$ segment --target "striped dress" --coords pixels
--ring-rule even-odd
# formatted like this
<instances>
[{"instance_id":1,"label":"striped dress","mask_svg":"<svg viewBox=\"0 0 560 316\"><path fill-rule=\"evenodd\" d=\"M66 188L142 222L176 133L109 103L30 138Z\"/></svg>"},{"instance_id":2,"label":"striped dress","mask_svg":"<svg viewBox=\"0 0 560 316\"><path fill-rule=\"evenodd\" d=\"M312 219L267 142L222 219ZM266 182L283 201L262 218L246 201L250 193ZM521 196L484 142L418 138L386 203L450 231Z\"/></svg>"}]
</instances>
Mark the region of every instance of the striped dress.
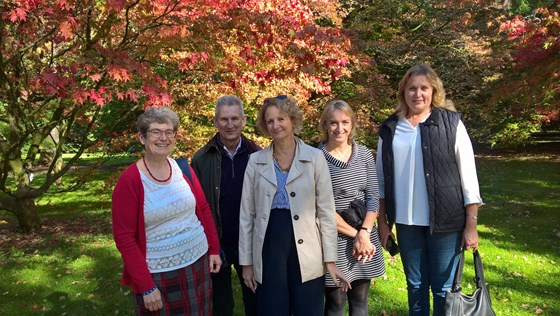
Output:
<instances>
[{"instance_id":1,"label":"striped dress","mask_svg":"<svg viewBox=\"0 0 560 316\"><path fill-rule=\"evenodd\" d=\"M373 155L366 147L353 143L352 150L352 154L348 162L341 161L332 156L326 149L323 144L319 145L327 161L331 177L336 208L338 211L347 208L353 199L358 198L366 201L366 206L368 210L379 210L379 201L378 184L375 161ZM381 245L378 234L376 225L371 234L370 240L377 249L372 260L363 264L352 256L354 239L342 234L338 233L338 259L336 263L337 266L350 282L363 279L370 279L378 277L385 273L384 259ZM336 286L327 272L326 277L326 287L332 287Z\"/></svg>"}]
</instances>

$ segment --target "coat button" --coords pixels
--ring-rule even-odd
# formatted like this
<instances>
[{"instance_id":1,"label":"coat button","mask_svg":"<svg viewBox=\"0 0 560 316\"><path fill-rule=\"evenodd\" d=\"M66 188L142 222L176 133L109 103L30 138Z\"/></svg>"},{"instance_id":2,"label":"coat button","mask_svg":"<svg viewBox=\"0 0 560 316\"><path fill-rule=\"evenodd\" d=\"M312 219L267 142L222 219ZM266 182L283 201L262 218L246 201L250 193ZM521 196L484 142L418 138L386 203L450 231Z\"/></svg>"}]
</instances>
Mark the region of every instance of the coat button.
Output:
<instances>
[{"instance_id":1,"label":"coat button","mask_svg":"<svg viewBox=\"0 0 560 316\"><path fill-rule=\"evenodd\" d=\"M296 195L296 193L295 192L291 192L290 195L291 197L295 197Z\"/></svg>"},{"instance_id":2,"label":"coat button","mask_svg":"<svg viewBox=\"0 0 560 316\"><path fill-rule=\"evenodd\" d=\"M298 215L294 215L293 219L294 217L294 220L298 220L299 218L299 216Z\"/></svg>"},{"instance_id":3,"label":"coat button","mask_svg":"<svg viewBox=\"0 0 560 316\"><path fill-rule=\"evenodd\" d=\"M429 177L431 175L428 173L426 173L426 177Z\"/></svg>"},{"instance_id":4,"label":"coat button","mask_svg":"<svg viewBox=\"0 0 560 316\"><path fill-rule=\"evenodd\" d=\"M301 240L300 238L298 241L298 244L302 244L303 242L302 238Z\"/></svg>"}]
</instances>

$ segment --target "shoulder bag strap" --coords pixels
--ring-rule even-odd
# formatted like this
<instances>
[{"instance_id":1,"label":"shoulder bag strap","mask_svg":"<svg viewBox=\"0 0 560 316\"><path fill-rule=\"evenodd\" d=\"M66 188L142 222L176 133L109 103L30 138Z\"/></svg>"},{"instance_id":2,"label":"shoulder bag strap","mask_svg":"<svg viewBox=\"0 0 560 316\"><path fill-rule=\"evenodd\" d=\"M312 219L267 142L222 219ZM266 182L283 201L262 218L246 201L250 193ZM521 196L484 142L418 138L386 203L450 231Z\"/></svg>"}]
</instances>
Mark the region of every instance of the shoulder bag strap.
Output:
<instances>
[{"instance_id":1,"label":"shoulder bag strap","mask_svg":"<svg viewBox=\"0 0 560 316\"><path fill-rule=\"evenodd\" d=\"M190 182L192 183L193 179L192 178L190 167L187 160L184 158L177 158L176 161L177 163L184 175L186 175Z\"/></svg>"}]
</instances>

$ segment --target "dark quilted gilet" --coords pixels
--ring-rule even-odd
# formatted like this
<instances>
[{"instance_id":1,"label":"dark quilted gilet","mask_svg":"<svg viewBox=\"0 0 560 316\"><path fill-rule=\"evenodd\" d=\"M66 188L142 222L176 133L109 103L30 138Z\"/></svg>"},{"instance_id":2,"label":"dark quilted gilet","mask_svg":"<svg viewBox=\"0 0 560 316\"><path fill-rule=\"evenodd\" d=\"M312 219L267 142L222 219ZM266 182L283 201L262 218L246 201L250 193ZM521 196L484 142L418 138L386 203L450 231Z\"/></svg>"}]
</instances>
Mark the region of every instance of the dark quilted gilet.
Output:
<instances>
[{"instance_id":1,"label":"dark quilted gilet","mask_svg":"<svg viewBox=\"0 0 560 316\"><path fill-rule=\"evenodd\" d=\"M433 108L432 113L425 122L420 125L425 177L430 209L430 225L431 231L442 232L462 230L465 224L465 212L461 185L461 181L454 150L457 126L461 118L461 114L437 108ZM381 126L380 135L383 140L383 161L385 184L386 209L389 222L394 223L395 215L392 155L392 140L396 126L397 120L396 116L392 116Z\"/></svg>"},{"instance_id":2,"label":"dark quilted gilet","mask_svg":"<svg viewBox=\"0 0 560 316\"><path fill-rule=\"evenodd\" d=\"M396 219L395 211L394 187L393 166L393 158L392 143L398 120L397 116L393 114L380 126L379 135L383 141L382 146L382 155L383 171L385 186L385 206L387 219L391 228Z\"/></svg>"}]
</instances>

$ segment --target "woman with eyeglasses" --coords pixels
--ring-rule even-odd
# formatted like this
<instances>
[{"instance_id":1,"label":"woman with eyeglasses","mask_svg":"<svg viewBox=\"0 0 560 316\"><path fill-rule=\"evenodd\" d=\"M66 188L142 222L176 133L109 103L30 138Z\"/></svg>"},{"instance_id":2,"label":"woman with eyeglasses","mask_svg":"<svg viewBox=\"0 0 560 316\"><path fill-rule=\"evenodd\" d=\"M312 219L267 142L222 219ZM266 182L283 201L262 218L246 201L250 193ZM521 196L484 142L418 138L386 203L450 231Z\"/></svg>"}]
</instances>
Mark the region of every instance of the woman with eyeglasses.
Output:
<instances>
[{"instance_id":1,"label":"woman with eyeglasses","mask_svg":"<svg viewBox=\"0 0 560 316\"><path fill-rule=\"evenodd\" d=\"M346 291L351 285L335 264L337 258L337 232L334 201L329 172L326 161L321 151L306 144L295 135L302 128L302 114L295 100L285 96L265 99L256 122L262 132L272 138L272 144L265 149L251 155L245 173L240 211L239 250L239 262L243 267L243 278L247 286L257 295L257 315L308 315L323 316L324 302L325 271L329 272L336 284Z\"/></svg>"},{"instance_id":2,"label":"woman with eyeglasses","mask_svg":"<svg viewBox=\"0 0 560 316\"><path fill-rule=\"evenodd\" d=\"M174 159L169 157L175 145L179 119L176 113L166 107L149 108L137 119L137 128L140 141L145 147L145 155L125 170L121 175L112 194L112 215L114 240L124 262L124 268L121 283L132 287L136 315L168 314L181 315L211 315L211 280L210 273L218 272L220 268L219 243L211 212L195 173L191 171L191 178L184 176Z\"/></svg>"}]
</instances>

